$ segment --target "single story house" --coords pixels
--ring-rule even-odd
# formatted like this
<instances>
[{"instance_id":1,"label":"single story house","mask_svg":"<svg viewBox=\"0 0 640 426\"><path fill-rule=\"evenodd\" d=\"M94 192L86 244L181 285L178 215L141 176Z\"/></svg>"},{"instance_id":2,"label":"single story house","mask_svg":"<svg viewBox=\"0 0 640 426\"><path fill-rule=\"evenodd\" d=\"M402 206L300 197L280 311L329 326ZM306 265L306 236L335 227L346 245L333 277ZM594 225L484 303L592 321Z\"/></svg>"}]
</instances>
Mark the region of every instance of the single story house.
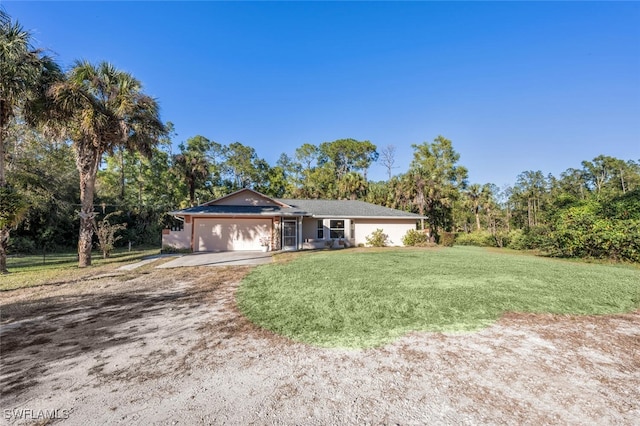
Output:
<instances>
[{"instance_id":1,"label":"single story house","mask_svg":"<svg viewBox=\"0 0 640 426\"><path fill-rule=\"evenodd\" d=\"M409 230L416 229L417 222L424 217L416 214L353 200L289 199L275 199L250 189L244 189L198 206L169 213L183 222L181 229L163 231L162 246L199 252L271 249L276 250L294 250L366 244L366 237L377 229L382 229L389 237L389 245L402 246L402 238Z\"/></svg>"}]
</instances>

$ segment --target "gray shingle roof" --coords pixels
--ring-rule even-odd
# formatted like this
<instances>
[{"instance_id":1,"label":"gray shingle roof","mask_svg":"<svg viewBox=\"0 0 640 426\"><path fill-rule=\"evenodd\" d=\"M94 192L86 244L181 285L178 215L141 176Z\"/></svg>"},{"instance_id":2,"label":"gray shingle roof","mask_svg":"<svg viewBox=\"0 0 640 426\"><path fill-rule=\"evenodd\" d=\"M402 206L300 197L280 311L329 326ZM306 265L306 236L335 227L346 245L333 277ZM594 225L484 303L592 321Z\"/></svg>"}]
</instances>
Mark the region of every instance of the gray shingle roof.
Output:
<instances>
[{"instance_id":1,"label":"gray shingle roof","mask_svg":"<svg viewBox=\"0 0 640 426\"><path fill-rule=\"evenodd\" d=\"M237 205L217 205L215 201L201 205L172 212L175 215L212 215L216 216L243 215L262 215L271 217L276 216L303 216L349 218L405 218L420 219L421 215L376 205L362 201L350 200L297 199L272 199L278 202L290 206L259 206Z\"/></svg>"},{"instance_id":2,"label":"gray shingle roof","mask_svg":"<svg viewBox=\"0 0 640 426\"><path fill-rule=\"evenodd\" d=\"M386 217L399 218L413 218L418 219L422 216L413 213L385 207L361 201L353 200L333 200L311 199L307 200L301 199L275 199L278 201L308 213L313 216L320 217L334 217L357 218L373 217L378 218Z\"/></svg>"},{"instance_id":3,"label":"gray shingle roof","mask_svg":"<svg viewBox=\"0 0 640 426\"><path fill-rule=\"evenodd\" d=\"M181 216L185 215L220 216L252 216L261 215L270 217L277 216L306 216L310 214L297 208L293 208L276 206L258 206L236 205L208 205L204 204L197 206L170 212L170 214Z\"/></svg>"},{"instance_id":4,"label":"gray shingle roof","mask_svg":"<svg viewBox=\"0 0 640 426\"><path fill-rule=\"evenodd\" d=\"M178 212L182 214L218 214L222 215L237 214L245 214L249 215L278 213L283 210L287 210L289 209L284 209L278 206L254 206L216 205L200 205L194 207L183 209Z\"/></svg>"}]
</instances>

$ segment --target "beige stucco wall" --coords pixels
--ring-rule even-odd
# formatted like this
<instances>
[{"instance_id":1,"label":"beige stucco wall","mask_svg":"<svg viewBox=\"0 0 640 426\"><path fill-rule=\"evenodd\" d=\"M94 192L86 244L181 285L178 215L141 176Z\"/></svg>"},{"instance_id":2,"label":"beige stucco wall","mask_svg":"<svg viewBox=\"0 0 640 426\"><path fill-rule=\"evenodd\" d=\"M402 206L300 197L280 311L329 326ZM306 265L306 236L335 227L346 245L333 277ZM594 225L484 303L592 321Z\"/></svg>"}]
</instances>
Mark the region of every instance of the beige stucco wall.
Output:
<instances>
[{"instance_id":1,"label":"beige stucco wall","mask_svg":"<svg viewBox=\"0 0 640 426\"><path fill-rule=\"evenodd\" d=\"M317 235L317 221L322 219L323 223L324 234L323 232L324 241L330 239L330 221L336 219L310 218L304 218L303 223L303 241L310 240L318 240ZM340 220L344 220L345 239L350 240L353 238L350 235L350 219L338 219Z\"/></svg>"},{"instance_id":2,"label":"beige stucco wall","mask_svg":"<svg viewBox=\"0 0 640 426\"><path fill-rule=\"evenodd\" d=\"M313 218L304 218L302 225L302 241L313 240L317 239L317 219ZM329 231L325 231L325 233Z\"/></svg>"},{"instance_id":3,"label":"beige stucco wall","mask_svg":"<svg viewBox=\"0 0 640 426\"><path fill-rule=\"evenodd\" d=\"M377 229L383 229L384 233L389 236L389 245L394 246L402 246L402 238L410 229L416 229L416 219L354 219L355 225L355 244L366 244L366 237L368 236Z\"/></svg>"},{"instance_id":4,"label":"beige stucco wall","mask_svg":"<svg viewBox=\"0 0 640 426\"><path fill-rule=\"evenodd\" d=\"M191 237L192 227L190 223L185 223L183 231L171 231L167 234L163 233L162 238L162 247L172 247L176 249L190 249L191 247L190 243Z\"/></svg>"}]
</instances>

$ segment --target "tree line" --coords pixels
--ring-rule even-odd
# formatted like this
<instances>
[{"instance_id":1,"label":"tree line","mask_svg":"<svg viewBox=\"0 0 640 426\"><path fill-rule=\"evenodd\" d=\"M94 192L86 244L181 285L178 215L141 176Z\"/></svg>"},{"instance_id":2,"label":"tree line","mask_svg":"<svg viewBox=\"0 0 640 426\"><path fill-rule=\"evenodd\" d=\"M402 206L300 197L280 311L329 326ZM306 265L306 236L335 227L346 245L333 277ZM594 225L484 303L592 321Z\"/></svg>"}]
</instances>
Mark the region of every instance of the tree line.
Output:
<instances>
[{"instance_id":1,"label":"tree line","mask_svg":"<svg viewBox=\"0 0 640 426\"><path fill-rule=\"evenodd\" d=\"M541 250L556 256L599 257L640 262L640 162L601 155L555 177L535 170L521 173L512 187L499 188L490 183L470 183L451 141L442 136L413 146L413 159L406 171L395 173L395 146L378 147L369 140L341 139L329 142L303 143L294 152L282 153L275 164L269 164L250 146L237 142L224 145L198 134L178 144L172 123L160 121L157 101L144 94L140 81L106 62L95 64L78 61L66 72L43 51L31 46L31 34L0 10L0 271L6 271L6 253L62 249L77 245L80 266L89 266L97 220L109 215L109 219L127 226L121 232L120 244L160 245L161 229L176 225L167 212L205 202L242 188L250 188L273 197L300 198L356 199L420 214L428 218L420 226L435 239L454 232L458 243ZM388 179L371 182L366 173L376 161L385 167Z\"/></svg>"}]
</instances>

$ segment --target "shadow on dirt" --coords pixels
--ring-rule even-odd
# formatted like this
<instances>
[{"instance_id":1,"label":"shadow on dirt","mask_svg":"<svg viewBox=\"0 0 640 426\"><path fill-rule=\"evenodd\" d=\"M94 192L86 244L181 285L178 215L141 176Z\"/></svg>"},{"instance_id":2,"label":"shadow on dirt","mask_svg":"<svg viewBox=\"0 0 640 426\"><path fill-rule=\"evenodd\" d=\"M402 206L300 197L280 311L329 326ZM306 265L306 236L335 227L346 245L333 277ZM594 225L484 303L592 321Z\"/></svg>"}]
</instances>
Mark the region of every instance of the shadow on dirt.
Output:
<instances>
[{"instance_id":1,"label":"shadow on dirt","mask_svg":"<svg viewBox=\"0 0 640 426\"><path fill-rule=\"evenodd\" d=\"M61 296L41 298L34 301L6 304L2 306L0 333L1 353L0 380L3 384L0 393L2 397L17 396L54 373L56 368L73 367L75 358L96 352L143 340L145 335L154 331L147 326L141 318L163 315L163 311L179 309L196 309L203 304L202 289L174 289L146 292L132 291L113 294L87 294L79 296Z\"/></svg>"}]
</instances>

